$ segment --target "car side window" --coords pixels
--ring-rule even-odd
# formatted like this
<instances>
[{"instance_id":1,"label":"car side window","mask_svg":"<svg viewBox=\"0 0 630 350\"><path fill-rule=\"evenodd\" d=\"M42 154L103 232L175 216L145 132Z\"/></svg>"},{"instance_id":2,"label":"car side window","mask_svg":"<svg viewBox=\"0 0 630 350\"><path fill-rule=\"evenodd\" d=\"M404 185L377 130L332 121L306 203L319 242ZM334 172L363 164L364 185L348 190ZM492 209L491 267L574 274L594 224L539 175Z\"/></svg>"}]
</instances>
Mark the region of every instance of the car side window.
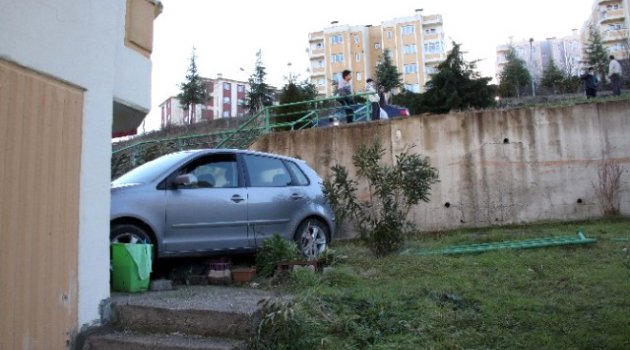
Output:
<instances>
[{"instance_id":1,"label":"car side window","mask_svg":"<svg viewBox=\"0 0 630 350\"><path fill-rule=\"evenodd\" d=\"M244 159L248 174L250 183L252 187L285 187L291 185L291 176L281 159L252 155L244 155Z\"/></svg>"},{"instance_id":2,"label":"car side window","mask_svg":"<svg viewBox=\"0 0 630 350\"><path fill-rule=\"evenodd\" d=\"M293 162L287 160L286 164L296 181L296 185L301 186L306 186L309 184L309 180L297 164Z\"/></svg>"},{"instance_id":3,"label":"car side window","mask_svg":"<svg viewBox=\"0 0 630 350\"><path fill-rule=\"evenodd\" d=\"M234 155L224 154L219 155L213 155L199 159L189 164L180 171L181 174L193 174L197 179L197 184L191 188L229 188L238 187L238 169L236 159Z\"/></svg>"}]
</instances>

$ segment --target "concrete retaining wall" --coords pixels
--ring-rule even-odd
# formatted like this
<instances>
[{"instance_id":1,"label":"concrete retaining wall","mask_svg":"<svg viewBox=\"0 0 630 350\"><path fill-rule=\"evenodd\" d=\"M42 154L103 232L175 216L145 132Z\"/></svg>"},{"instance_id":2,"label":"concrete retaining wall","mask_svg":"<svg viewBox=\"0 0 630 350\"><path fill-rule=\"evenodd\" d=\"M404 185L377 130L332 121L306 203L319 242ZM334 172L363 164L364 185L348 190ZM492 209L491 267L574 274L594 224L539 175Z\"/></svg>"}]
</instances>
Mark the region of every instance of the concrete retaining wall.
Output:
<instances>
[{"instance_id":1,"label":"concrete retaining wall","mask_svg":"<svg viewBox=\"0 0 630 350\"><path fill-rule=\"evenodd\" d=\"M431 202L418 205L410 214L423 231L429 231L467 227L477 227L549 220L576 220L603 216L602 206L597 194L599 183L598 169L605 160L613 160L623 167L620 196L621 214L630 215L630 177L628 173L630 161L630 101L619 101L551 108L528 108L414 117L344 126L269 134L257 142L250 149L288 155L304 159L325 179L332 164L345 165L353 176L352 156L360 144L369 142L377 136L388 150L383 161L390 165L396 155L409 146L416 145L411 151L428 157L439 172L440 182L432 187ZM359 191L365 191L365 184L361 184Z\"/></svg>"}]
</instances>

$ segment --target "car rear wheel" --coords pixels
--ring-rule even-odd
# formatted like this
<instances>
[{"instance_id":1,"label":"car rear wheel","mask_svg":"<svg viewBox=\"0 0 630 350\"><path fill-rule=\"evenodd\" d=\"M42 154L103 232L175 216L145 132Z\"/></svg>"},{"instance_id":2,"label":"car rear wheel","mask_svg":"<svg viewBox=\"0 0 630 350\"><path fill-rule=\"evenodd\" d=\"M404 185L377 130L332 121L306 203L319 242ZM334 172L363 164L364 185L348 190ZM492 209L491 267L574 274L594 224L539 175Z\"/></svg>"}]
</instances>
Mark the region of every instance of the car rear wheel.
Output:
<instances>
[{"instance_id":1,"label":"car rear wheel","mask_svg":"<svg viewBox=\"0 0 630 350\"><path fill-rule=\"evenodd\" d=\"M142 228L136 225L132 224L121 224L113 226L110 233L110 237L111 243L140 243L155 244L152 240L150 235Z\"/></svg>"},{"instance_id":2,"label":"car rear wheel","mask_svg":"<svg viewBox=\"0 0 630 350\"><path fill-rule=\"evenodd\" d=\"M299 225L295 235L295 239L302 254L309 260L317 259L327 247L329 242L329 234L327 226L320 220L311 218L304 221Z\"/></svg>"}]
</instances>

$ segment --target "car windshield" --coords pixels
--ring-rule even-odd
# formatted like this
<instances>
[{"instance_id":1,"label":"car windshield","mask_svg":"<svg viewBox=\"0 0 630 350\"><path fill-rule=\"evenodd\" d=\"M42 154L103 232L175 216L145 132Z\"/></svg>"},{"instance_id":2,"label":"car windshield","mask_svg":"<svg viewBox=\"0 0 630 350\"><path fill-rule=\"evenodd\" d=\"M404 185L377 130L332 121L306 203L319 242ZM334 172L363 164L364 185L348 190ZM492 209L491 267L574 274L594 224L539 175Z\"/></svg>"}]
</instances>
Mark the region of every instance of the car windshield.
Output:
<instances>
[{"instance_id":1,"label":"car windshield","mask_svg":"<svg viewBox=\"0 0 630 350\"><path fill-rule=\"evenodd\" d=\"M191 152L178 152L163 156L141 165L133 169L112 182L112 186L119 186L125 184L143 184L151 182L181 160L189 156Z\"/></svg>"}]
</instances>

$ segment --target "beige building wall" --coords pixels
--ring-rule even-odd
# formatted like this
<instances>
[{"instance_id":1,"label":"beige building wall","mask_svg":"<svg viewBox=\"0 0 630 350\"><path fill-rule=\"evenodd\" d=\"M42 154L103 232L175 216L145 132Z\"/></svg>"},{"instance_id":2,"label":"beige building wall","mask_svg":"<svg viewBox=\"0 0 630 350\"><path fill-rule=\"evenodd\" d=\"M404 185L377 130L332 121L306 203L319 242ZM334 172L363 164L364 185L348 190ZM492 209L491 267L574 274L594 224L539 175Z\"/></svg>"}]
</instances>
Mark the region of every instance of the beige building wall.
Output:
<instances>
[{"instance_id":1,"label":"beige building wall","mask_svg":"<svg viewBox=\"0 0 630 350\"><path fill-rule=\"evenodd\" d=\"M630 58L630 49L629 42L630 38L628 13L628 0L594 0L591 13L581 30L584 46L590 40L590 28L592 27L598 30L601 36L604 47L608 49L609 53L620 59Z\"/></svg>"},{"instance_id":2,"label":"beige building wall","mask_svg":"<svg viewBox=\"0 0 630 350\"><path fill-rule=\"evenodd\" d=\"M424 86L439 63L446 58L446 50L442 25L442 17L439 15L423 16L419 10L414 16L404 17L382 22L380 26L354 26L333 24L333 26L309 34L309 55L311 63L311 80L318 88L321 95L331 96L334 92L333 81L340 79L341 72L346 69L353 71L353 86L355 93L365 90L365 81L369 78L376 78L375 69L386 51L389 51L391 60L396 66L407 89L417 92L424 92Z\"/></svg>"},{"instance_id":3,"label":"beige building wall","mask_svg":"<svg viewBox=\"0 0 630 350\"><path fill-rule=\"evenodd\" d=\"M0 261L0 307L3 319L0 329L0 349L66 349L77 329L78 317L78 295L79 187L79 177L81 169L82 131L84 90L6 61L0 60L0 183L6 184L0 187L0 239L2 246Z\"/></svg>"}]
</instances>

